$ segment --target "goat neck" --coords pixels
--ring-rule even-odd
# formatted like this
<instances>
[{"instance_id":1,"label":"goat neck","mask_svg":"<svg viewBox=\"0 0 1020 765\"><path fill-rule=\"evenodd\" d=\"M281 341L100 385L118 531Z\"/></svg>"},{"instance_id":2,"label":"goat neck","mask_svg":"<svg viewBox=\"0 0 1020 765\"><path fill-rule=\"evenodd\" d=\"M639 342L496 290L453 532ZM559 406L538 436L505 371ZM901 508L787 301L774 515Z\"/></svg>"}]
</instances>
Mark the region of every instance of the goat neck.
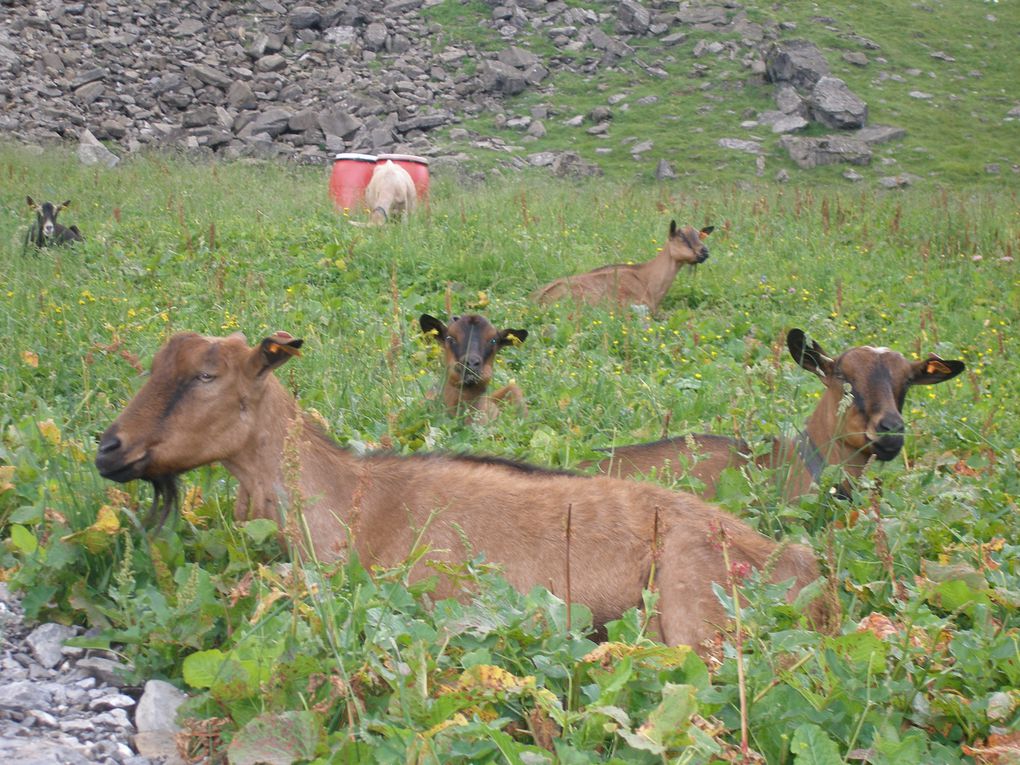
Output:
<instances>
[{"instance_id":1,"label":"goat neck","mask_svg":"<svg viewBox=\"0 0 1020 765\"><path fill-rule=\"evenodd\" d=\"M254 430L248 442L234 454L222 460L222 464L238 481L239 487L235 505L235 519L268 518L286 527L288 511L299 502L304 506L309 535L320 558L335 559L347 541L336 534L335 508L352 507L364 467L355 455L336 447L307 414L301 412L296 402L275 377L267 378L265 396L259 407L259 417L266 425ZM321 503L330 507L326 512L308 512L310 507ZM338 549L323 549L327 540ZM350 519L339 518L346 526Z\"/></svg>"}]
</instances>

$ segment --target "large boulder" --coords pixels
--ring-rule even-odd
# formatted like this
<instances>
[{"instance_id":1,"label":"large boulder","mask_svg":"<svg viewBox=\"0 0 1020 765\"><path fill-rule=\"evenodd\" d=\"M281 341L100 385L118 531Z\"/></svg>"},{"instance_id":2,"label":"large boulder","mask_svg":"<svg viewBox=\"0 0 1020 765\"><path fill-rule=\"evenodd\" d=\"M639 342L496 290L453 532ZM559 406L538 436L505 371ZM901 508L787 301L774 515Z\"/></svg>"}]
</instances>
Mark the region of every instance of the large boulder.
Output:
<instances>
[{"instance_id":1,"label":"large boulder","mask_svg":"<svg viewBox=\"0 0 1020 765\"><path fill-rule=\"evenodd\" d=\"M830 73L829 67L819 48L807 40L790 40L772 44L766 53L765 59L767 79L774 83L789 83L795 87L806 91L812 89L819 80Z\"/></svg>"},{"instance_id":2,"label":"large boulder","mask_svg":"<svg viewBox=\"0 0 1020 765\"><path fill-rule=\"evenodd\" d=\"M792 160L802 169L810 169L818 166L839 163L847 163L857 165L867 165L871 162L872 152L868 145L862 141L848 136L832 135L817 137L810 137L783 135L780 139L780 145L787 150Z\"/></svg>"},{"instance_id":3,"label":"large boulder","mask_svg":"<svg viewBox=\"0 0 1020 765\"><path fill-rule=\"evenodd\" d=\"M863 100L851 91L844 81L836 77L823 76L817 82L812 90L809 102L811 114L814 120L834 129L848 130L863 127L867 118L867 105Z\"/></svg>"}]
</instances>

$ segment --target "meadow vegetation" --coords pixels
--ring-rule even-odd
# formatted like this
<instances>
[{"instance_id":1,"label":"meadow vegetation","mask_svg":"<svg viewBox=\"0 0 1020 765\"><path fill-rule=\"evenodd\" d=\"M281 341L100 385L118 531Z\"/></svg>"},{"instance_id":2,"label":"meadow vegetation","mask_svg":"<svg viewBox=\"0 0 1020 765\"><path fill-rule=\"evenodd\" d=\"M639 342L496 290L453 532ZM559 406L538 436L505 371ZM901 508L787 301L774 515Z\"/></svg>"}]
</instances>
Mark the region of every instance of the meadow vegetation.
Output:
<instances>
[{"instance_id":1,"label":"meadow vegetation","mask_svg":"<svg viewBox=\"0 0 1020 765\"><path fill-rule=\"evenodd\" d=\"M114 649L132 664L131 680L165 677L193 694L185 709L192 748L239 762L286 730L283 761L348 762L752 762L881 764L994 762L984 749L1017 747L1020 697L1020 447L1020 349L1018 345L1020 210L1014 190L929 188L890 193L816 185L556 183L526 174L483 186L436 176L431 203L409 226L353 227L331 208L326 169L138 158L110 171L85 168L60 150L40 158L8 145L0 148L0 245L5 266L0 301L0 569L33 618L93 627L81 645ZM252 343L279 329L305 339L303 355L280 371L281 378L340 444L356 448L471 450L569 469L604 446L699 430L761 439L800 426L822 387L788 357L782 338L799 326L831 353L865 343L966 361L967 371L947 384L910 391L904 409L908 435L902 459L870 467L850 502L830 495L837 471L826 471L819 491L787 504L759 471L726 474L718 501L768 535L811 543L827 571L842 613L837 635L813 633L779 587L752 576L719 585L718 595L738 620L714 661L649 641L644 628L656 594L609 627L607 644L592 642L585 610L540 590L516 594L480 559L461 572L477 593L469 602L433 601L428 582L408 583L407 571L422 549L394 570L368 572L358 563L293 569L270 521L232 522L234 481L218 466L188 474L180 516L156 534L141 529L151 487L103 481L92 464L97 438L140 385L153 352L176 330L245 334ZM516 380L528 402L526 418L509 409L492 422L465 424L427 395L440 385L440 351L417 327L422 312L445 318L448 312L484 312L496 325L528 328L528 342L499 355L494 386ZM606 263L648 260L667 235L670 220L714 229L707 263L681 273L658 313L528 303L536 285ZM81 227L87 242L71 249L25 250L26 196L73 201L61 221Z\"/></svg>"}]
</instances>

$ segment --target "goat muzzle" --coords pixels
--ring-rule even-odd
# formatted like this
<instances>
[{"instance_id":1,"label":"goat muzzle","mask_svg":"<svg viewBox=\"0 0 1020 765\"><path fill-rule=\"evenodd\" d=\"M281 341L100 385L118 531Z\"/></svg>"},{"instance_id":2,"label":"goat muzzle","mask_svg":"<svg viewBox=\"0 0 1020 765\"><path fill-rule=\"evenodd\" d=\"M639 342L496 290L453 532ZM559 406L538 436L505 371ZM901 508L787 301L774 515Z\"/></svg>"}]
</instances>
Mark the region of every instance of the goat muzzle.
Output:
<instances>
[{"instance_id":1,"label":"goat muzzle","mask_svg":"<svg viewBox=\"0 0 1020 765\"><path fill-rule=\"evenodd\" d=\"M880 420L876 429L876 438L871 441L872 451L880 461L890 461L900 453L904 443L904 423L900 416L887 415Z\"/></svg>"},{"instance_id":2,"label":"goat muzzle","mask_svg":"<svg viewBox=\"0 0 1020 765\"><path fill-rule=\"evenodd\" d=\"M122 483L143 477L146 468L149 462L149 456L147 452L131 460L120 437L112 429L104 433L100 441L95 463L100 474L105 478Z\"/></svg>"}]
</instances>

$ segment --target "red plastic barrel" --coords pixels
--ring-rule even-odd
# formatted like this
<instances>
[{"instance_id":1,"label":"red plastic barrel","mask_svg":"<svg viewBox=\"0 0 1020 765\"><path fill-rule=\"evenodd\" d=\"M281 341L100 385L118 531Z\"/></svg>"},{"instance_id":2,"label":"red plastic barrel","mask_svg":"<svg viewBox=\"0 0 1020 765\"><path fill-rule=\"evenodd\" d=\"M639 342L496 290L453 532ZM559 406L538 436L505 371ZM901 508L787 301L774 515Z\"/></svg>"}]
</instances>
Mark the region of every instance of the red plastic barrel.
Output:
<instances>
[{"instance_id":1,"label":"red plastic barrel","mask_svg":"<svg viewBox=\"0 0 1020 765\"><path fill-rule=\"evenodd\" d=\"M365 190L371 179L377 162L377 157L373 155L350 153L336 154L330 181L330 193L335 205L338 210L355 210L362 202Z\"/></svg>"},{"instance_id":2,"label":"red plastic barrel","mask_svg":"<svg viewBox=\"0 0 1020 765\"><path fill-rule=\"evenodd\" d=\"M382 154L377 156L377 162L381 164L389 160L402 167L408 172L415 184L418 199L427 199L429 192L429 160L423 157L405 154Z\"/></svg>"}]
</instances>

